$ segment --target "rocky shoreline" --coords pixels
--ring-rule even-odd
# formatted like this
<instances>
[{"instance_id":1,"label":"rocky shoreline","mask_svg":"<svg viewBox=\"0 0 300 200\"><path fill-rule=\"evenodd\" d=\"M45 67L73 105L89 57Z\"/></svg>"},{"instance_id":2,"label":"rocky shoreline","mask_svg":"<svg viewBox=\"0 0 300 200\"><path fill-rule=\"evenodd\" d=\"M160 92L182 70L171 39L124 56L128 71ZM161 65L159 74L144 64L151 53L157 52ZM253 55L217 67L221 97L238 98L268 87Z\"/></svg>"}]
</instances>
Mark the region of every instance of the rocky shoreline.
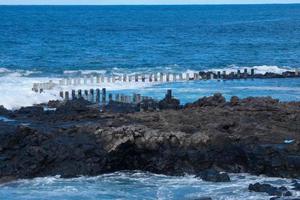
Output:
<instances>
[{"instance_id":1,"label":"rocky shoreline","mask_svg":"<svg viewBox=\"0 0 300 200\"><path fill-rule=\"evenodd\" d=\"M200 174L209 169L233 173L249 173L257 175L263 174L269 176L292 178L300 178L300 102L280 102L269 97L262 97L241 99L233 96L228 103L220 93L213 96L202 98L195 102L181 107L176 107L178 100L169 102L163 99L160 103L168 108L157 111L118 113L110 112L102 113L83 99L65 102L49 102L47 106L57 109L47 111L40 105L24 108L14 111L9 111L0 107L0 115L15 121L8 122L0 122L0 178L1 182L22 178L28 178L60 175L67 178L83 175L95 176L100 174L123 170L140 170L169 175ZM169 104L175 103L175 110Z\"/></svg>"}]
</instances>

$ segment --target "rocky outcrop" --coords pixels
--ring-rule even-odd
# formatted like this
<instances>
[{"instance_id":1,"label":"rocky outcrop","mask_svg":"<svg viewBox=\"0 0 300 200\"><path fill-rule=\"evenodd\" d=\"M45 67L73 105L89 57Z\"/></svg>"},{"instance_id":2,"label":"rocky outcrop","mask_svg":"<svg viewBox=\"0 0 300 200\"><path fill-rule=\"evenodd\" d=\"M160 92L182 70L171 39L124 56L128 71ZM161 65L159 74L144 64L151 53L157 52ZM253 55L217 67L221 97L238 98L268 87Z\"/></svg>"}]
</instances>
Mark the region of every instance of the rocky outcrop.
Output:
<instances>
[{"instance_id":1,"label":"rocky outcrop","mask_svg":"<svg viewBox=\"0 0 300 200\"><path fill-rule=\"evenodd\" d=\"M269 98L250 98L244 99L232 98L230 102L224 102L223 97L216 95L182 109L169 109L158 112L111 113L113 112L102 113L84 102L79 102L58 104L55 112L42 112L40 108L32 107L12 112L16 124L6 124L0 123L0 178L4 179L55 175L59 174L65 177L72 177L80 175L94 175L121 170L141 170L172 175L180 175L184 173L195 174L200 174L204 180L213 181L228 181L228 176L219 173L218 171L231 172L245 172L275 176L294 178L300 178L299 162L300 152L300 102L282 103ZM26 120L26 126L16 122ZM205 171L209 169L217 171Z\"/></svg>"},{"instance_id":2,"label":"rocky outcrop","mask_svg":"<svg viewBox=\"0 0 300 200\"><path fill-rule=\"evenodd\" d=\"M250 184L248 188L250 192L262 192L266 193L271 196L281 197L283 196L287 197L288 196L292 196L292 194L287 188L283 186L281 187L275 187L269 184L264 184L256 183L254 184Z\"/></svg>"},{"instance_id":3,"label":"rocky outcrop","mask_svg":"<svg viewBox=\"0 0 300 200\"><path fill-rule=\"evenodd\" d=\"M230 178L228 174L223 172L220 172L214 169L209 169L207 170L201 171L197 176L198 178L199 176L202 180L212 182L230 182Z\"/></svg>"}]
</instances>

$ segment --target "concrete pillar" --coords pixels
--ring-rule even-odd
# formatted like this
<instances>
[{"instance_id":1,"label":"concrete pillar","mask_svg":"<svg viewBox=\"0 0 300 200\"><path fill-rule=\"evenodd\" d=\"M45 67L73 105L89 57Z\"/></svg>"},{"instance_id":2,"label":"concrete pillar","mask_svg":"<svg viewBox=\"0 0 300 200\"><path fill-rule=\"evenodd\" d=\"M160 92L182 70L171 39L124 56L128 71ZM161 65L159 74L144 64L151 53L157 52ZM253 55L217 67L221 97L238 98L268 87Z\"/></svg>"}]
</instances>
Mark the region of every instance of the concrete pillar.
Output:
<instances>
[{"instance_id":1,"label":"concrete pillar","mask_svg":"<svg viewBox=\"0 0 300 200\"><path fill-rule=\"evenodd\" d=\"M87 100L88 100L88 90L84 90L84 99Z\"/></svg>"},{"instance_id":2,"label":"concrete pillar","mask_svg":"<svg viewBox=\"0 0 300 200\"><path fill-rule=\"evenodd\" d=\"M109 97L109 102L112 102L113 100L113 96L110 92Z\"/></svg>"},{"instance_id":3,"label":"concrete pillar","mask_svg":"<svg viewBox=\"0 0 300 200\"><path fill-rule=\"evenodd\" d=\"M188 82L190 78L189 77L189 73L186 73L186 79Z\"/></svg>"},{"instance_id":4,"label":"concrete pillar","mask_svg":"<svg viewBox=\"0 0 300 200\"><path fill-rule=\"evenodd\" d=\"M81 79L80 78L76 78L75 81L76 81L76 85L80 85L81 83Z\"/></svg>"},{"instance_id":5,"label":"concrete pillar","mask_svg":"<svg viewBox=\"0 0 300 200\"><path fill-rule=\"evenodd\" d=\"M136 98L137 96L136 100L138 104L139 103L141 102L141 94L137 94Z\"/></svg>"},{"instance_id":6,"label":"concrete pillar","mask_svg":"<svg viewBox=\"0 0 300 200\"><path fill-rule=\"evenodd\" d=\"M255 74L255 69L252 68L251 71L251 76L254 76Z\"/></svg>"},{"instance_id":7,"label":"concrete pillar","mask_svg":"<svg viewBox=\"0 0 300 200\"><path fill-rule=\"evenodd\" d=\"M94 93L94 89L90 89L90 97L89 101L94 102L94 96L95 98Z\"/></svg>"},{"instance_id":8,"label":"concrete pillar","mask_svg":"<svg viewBox=\"0 0 300 200\"><path fill-rule=\"evenodd\" d=\"M69 99L69 92L67 91L65 91L65 100L68 101Z\"/></svg>"},{"instance_id":9,"label":"concrete pillar","mask_svg":"<svg viewBox=\"0 0 300 200\"><path fill-rule=\"evenodd\" d=\"M165 81L163 79L164 76L163 73L160 73L160 82L161 82Z\"/></svg>"},{"instance_id":10,"label":"concrete pillar","mask_svg":"<svg viewBox=\"0 0 300 200\"><path fill-rule=\"evenodd\" d=\"M116 94L115 98L116 102L120 102L120 94Z\"/></svg>"},{"instance_id":11,"label":"concrete pillar","mask_svg":"<svg viewBox=\"0 0 300 200\"><path fill-rule=\"evenodd\" d=\"M102 90L102 102L105 103L106 103L106 90L104 87Z\"/></svg>"},{"instance_id":12,"label":"concrete pillar","mask_svg":"<svg viewBox=\"0 0 300 200\"><path fill-rule=\"evenodd\" d=\"M102 88L102 111L104 112L107 110L105 109L106 103L106 89L104 88Z\"/></svg>"},{"instance_id":13,"label":"concrete pillar","mask_svg":"<svg viewBox=\"0 0 300 200\"><path fill-rule=\"evenodd\" d=\"M210 73L210 79L214 80L212 79L214 79L214 74L212 73Z\"/></svg>"},{"instance_id":14,"label":"concrete pillar","mask_svg":"<svg viewBox=\"0 0 300 200\"><path fill-rule=\"evenodd\" d=\"M221 79L221 72L219 71L217 71L217 78L220 79Z\"/></svg>"},{"instance_id":15,"label":"concrete pillar","mask_svg":"<svg viewBox=\"0 0 300 200\"><path fill-rule=\"evenodd\" d=\"M166 76L166 82L169 82L170 80L170 73L167 73Z\"/></svg>"},{"instance_id":16,"label":"concrete pillar","mask_svg":"<svg viewBox=\"0 0 300 200\"><path fill-rule=\"evenodd\" d=\"M194 73L194 80L199 80L199 74L198 73Z\"/></svg>"},{"instance_id":17,"label":"concrete pillar","mask_svg":"<svg viewBox=\"0 0 300 200\"><path fill-rule=\"evenodd\" d=\"M96 103L99 103L100 101L100 89L96 89Z\"/></svg>"},{"instance_id":18,"label":"concrete pillar","mask_svg":"<svg viewBox=\"0 0 300 200\"><path fill-rule=\"evenodd\" d=\"M100 79L101 83L104 83L105 80L103 79L105 79L104 74L100 74Z\"/></svg>"},{"instance_id":19,"label":"concrete pillar","mask_svg":"<svg viewBox=\"0 0 300 200\"><path fill-rule=\"evenodd\" d=\"M123 74L123 82L127 82L127 75L125 74Z\"/></svg>"},{"instance_id":20,"label":"concrete pillar","mask_svg":"<svg viewBox=\"0 0 300 200\"><path fill-rule=\"evenodd\" d=\"M138 82L139 81L139 77L138 74L135 74L135 82Z\"/></svg>"},{"instance_id":21,"label":"concrete pillar","mask_svg":"<svg viewBox=\"0 0 300 200\"><path fill-rule=\"evenodd\" d=\"M74 90L71 91L72 100L76 99L76 91Z\"/></svg>"},{"instance_id":22,"label":"concrete pillar","mask_svg":"<svg viewBox=\"0 0 300 200\"><path fill-rule=\"evenodd\" d=\"M92 75L90 75L89 79L90 77L90 83L93 84L94 84L94 76Z\"/></svg>"},{"instance_id":23,"label":"concrete pillar","mask_svg":"<svg viewBox=\"0 0 300 200\"><path fill-rule=\"evenodd\" d=\"M85 75L83 79L84 79L84 85L87 85L88 80L87 82L87 76Z\"/></svg>"},{"instance_id":24,"label":"concrete pillar","mask_svg":"<svg viewBox=\"0 0 300 200\"><path fill-rule=\"evenodd\" d=\"M179 75L179 80L182 81L183 79L183 74L181 72Z\"/></svg>"},{"instance_id":25,"label":"concrete pillar","mask_svg":"<svg viewBox=\"0 0 300 200\"><path fill-rule=\"evenodd\" d=\"M241 75L241 71L239 70L237 70L237 76L239 79Z\"/></svg>"},{"instance_id":26,"label":"concrete pillar","mask_svg":"<svg viewBox=\"0 0 300 200\"><path fill-rule=\"evenodd\" d=\"M59 96L62 98L64 98L64 92L62 91L60 91Z\"/></svg>"},{"instance_id":27,"label":"concrete pillar","mask_svg":"<svg viewBox=\"0 0 300 200\"><path fill-rule=\"evenodd\" d=\"M149 77L149 82L152 82L153 81L152 76L152 74L150 74Z\"/></svg>"},{"instance_id":28,"label":"concrete pillar","mask_svg":"<svg viewBox=\"0 0 300 200\"><path fill-rule=\"evenodd\" d=\"M295 69L295 75L298 76L300 75L299 69Z\"/></svg>"},{"instance_id":29,"label":"concrete pillar","mask_svg":"<svg viewBox=\"0 0 300 200\"><path fill-rule=\"evenodd\" d=\"M138 94L134 93L132 99L133 103L136 104L137 104L137 95Z\"/></svg>"},{"instance_id":30,"label":"concrete pillar","mask_svg":"<svg viewBox=\"0 0 300 200\"><path fill-rule=\"evenodd\" d=\"M154 82L157 82L158 80L158 76L156 72L154 75Z\"/></svg>"},{"instance_id":31,"label":"concrete pillar","mask_svg":"<svg viewBox=\"0 0 300 200\"><path fill-rule=\"evenodd\" d=\"M120 102L124 103L124 95L122 93L120 97Z\"/></svg>"},{"instance_id":32,"label":"concrete pillar","mask_svg":"<svg viewBox=\"0 0 300 200\"><path fill-rule=\"evenodd\" d=\"M177 78L177 74L173 73L173 81L176 82Z\"/></svg>"},{"instance_id":33,"label":"concrete pillar","mask_svg":"<svg viewBox=\"0 0 300 200\"><path fill-rule=\"evenodd\" d=\"M126 103L131 103L131 97L130 96L126 96Z\"/></svg>"},{"instance_id":34,"label":"concrete pillar","mask_svg":"<svg viewBox=\"0 0 300 200\"><path fill-rule=\"evenodd\" d=\"M99 84L101 80L100 81L100 76L101 75L97 74L96 79L96 83Z\"/></svg>"},{"instance_id":35,"label":"concrete pillar","mask_svg":"<svg viewBox=\"0 0 300 200\"><path fill-rule=\"evenodd\" d=\"M78 91L78 98L82 98L82 90L80 88Z\"/></svg>"},{"instance_id":36,"label":"concrete pillar","mask_svg":"<svg viewBox=\"0 0 300 200\"><path fill-rule=\"evenodd\" d=\"M167 89L166 99L170 99L168 100L172 99L172 90L170 88L168 91Z\"/></svg>"},{"instance_id":37,"label":"concrete pillar","mask_svg":"<svg viewBox=\"0 0 300 200\"><path fill-rule=\"evenodd\" d=\"M223 71L222 78L225 79L226 79L226 71Z\"/></svg>"}]
</instances>

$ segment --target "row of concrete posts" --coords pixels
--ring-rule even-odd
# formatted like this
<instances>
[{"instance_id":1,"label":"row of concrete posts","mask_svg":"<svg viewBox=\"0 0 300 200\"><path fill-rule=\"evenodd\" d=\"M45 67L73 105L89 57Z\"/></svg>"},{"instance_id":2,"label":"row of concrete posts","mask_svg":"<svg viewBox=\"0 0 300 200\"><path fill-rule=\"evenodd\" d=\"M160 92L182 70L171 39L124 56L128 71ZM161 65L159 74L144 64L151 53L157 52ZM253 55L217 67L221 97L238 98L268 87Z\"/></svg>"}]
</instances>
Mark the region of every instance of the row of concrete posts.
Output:
<instances>
[{"instance_id":1,"label":"row of concrete posts","mask_svg":"<svg viewBox=\"0 0 300 200\"><path fill-rule=\"evenodd\" d=\"M66 101L71 100L82 98L93 103L101 103L105 104L112 101L123 103L130 103L137 104L146 99L149 99L150 97L143 96L140 94L133 94L132 96L121 94L108 94L108 100L107 97L107 93L106 88L102 88L101 90L99 89L82 90L80 89L76 91L77 90L65 91L60 91L59 96Z\"/></svg>"}]
</instances>

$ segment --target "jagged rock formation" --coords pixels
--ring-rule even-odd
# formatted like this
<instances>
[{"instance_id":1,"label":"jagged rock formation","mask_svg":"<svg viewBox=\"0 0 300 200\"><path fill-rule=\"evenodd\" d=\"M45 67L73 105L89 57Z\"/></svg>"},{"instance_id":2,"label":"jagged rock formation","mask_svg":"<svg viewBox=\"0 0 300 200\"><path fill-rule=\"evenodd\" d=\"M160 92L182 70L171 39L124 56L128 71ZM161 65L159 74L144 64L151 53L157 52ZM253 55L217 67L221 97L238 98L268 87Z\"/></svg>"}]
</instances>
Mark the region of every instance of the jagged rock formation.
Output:
<instances>
[{"instance_id":1,"label":"jagged rock formation","mask_svg":"<svg viewBox=\"0 0 300 200\"><path fill-rule=\"evenodd\" d=\"M179 175L185 173L196 174L204 170L211 168L227 172L247 172L255 174L263 174L271 176L290 177L300 177L300 102L281 103L271 98L252 98L240 99L234 96L229 103L219 93L211 97L203 98L194 103L186 105L183 109L172 109L160 111L129 113L102 113L84 102L63 104L51 102L57 107L56 111L43 112L39 106L24 108L17 111L0 110L2 114L17 121L11 124L0 122L0 177L3 181L18 178L27 178L60 174L64 177L72 177L80 175L93 175L120 170L142 170L172 175ZM25 121L28 125L22 125Z\"/></svg>"}]
</instances>

